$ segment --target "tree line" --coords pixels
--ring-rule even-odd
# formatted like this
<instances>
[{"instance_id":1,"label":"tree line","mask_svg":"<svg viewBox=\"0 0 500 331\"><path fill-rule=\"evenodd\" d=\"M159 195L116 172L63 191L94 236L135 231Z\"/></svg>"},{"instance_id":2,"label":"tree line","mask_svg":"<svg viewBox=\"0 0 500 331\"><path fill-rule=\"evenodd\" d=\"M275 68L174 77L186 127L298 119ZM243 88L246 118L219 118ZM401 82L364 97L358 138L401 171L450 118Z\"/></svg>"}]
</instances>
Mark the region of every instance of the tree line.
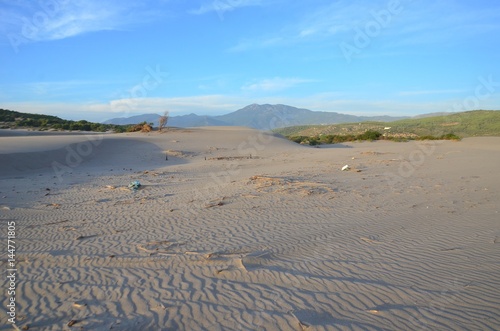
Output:
<instances>
[{"instance_id":1,"label":"tree line","mask_svg":"<svg viewBox=\"0 0 500 331\"><path fill-rule=\"evenodd\" d=\"M129 125L120 125L96 123L83 120L76 121L70 120L65 120L55 116L48 115L23 113L4 109L0 109L0 122L1 128L11 128L34 127L44 130L52 129L57 130L86 131L104 132L108 131L121 132L126 132Z\"/></svg>"},{"instance_id":2,"label":"tree line","mask_svg":"<svg viewBox=\"0 0 500 331\"><path fill-rule=\"evenodd\" d=\"M83 120L76 121L70 120L65 120L55 116L49 115L23 113L0 108L0 128L24 128L22 127L38 128L43 131L51 129L56 130L83 131L89 131L100 132L113 131L118 133L139 131L148 132L153 130L153 123L147 123L145 122L137 124L121 125L96 123ZM163 115L159 116L158 123L159 123L158 128L160 132L166 127L169 117L169 112L165 111Z\"/></svg>"}]
</instances>

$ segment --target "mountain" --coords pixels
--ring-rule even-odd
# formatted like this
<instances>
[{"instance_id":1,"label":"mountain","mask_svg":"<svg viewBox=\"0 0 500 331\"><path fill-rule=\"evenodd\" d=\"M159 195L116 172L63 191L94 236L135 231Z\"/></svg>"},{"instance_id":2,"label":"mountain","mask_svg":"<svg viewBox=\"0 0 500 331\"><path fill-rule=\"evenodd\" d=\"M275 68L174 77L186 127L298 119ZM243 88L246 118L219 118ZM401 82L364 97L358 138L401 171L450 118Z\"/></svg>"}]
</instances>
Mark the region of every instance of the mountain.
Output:
<instances>
[{"instance_id":1,"label":"mountain","mask_svg":"<svg viewBox=\"0 0 500 331\"><path fill-rule=\"evenodd\" d=\"M332 112L311 111L311 110L279 104L275 105L266 104L262 105L257 104L253 104L225 115L213 116L202 116L193 114L178 116L170 116L167 126L185 127L210 126L245 126L253 128L266 130L296 125L327 124L372 121L392 121L409 118L410 117L372 116L359 116L343 114ZM146 114L125 118L117 118L106 121L105 123L120 124L136 124L145 121L148 123L152 122L156 124L160 115L156 114Z\"/></svg>"},{"instance_id":2,"label":"mountain","mask_svg":"<svg viewBox=\"0 0 500 331\"><path fill-rule=\"evenodd\" d=\"M430 117L445 116L455 114L455 112L437 112L433 113L430 113L418 115L411 117L414 119L418 119Z\"/></svg>"},{"instance_id":3,"label":"mountain","mask_svg":"<svg viewBox=\"0 0 500 331\"><path fill-rule=\"evenodd\" d=\"M219 120L214 117L203 115L202 116L191 113L187 115L175 116L170 117L168 121L168 126L181 127L188 127L209 126L227 126L228 124Z\"/></svg>"},{"instance_id":4,"label":"mountain","mask_svg":"<svg viewBox=\"0 0 500 331\"><path fill-rule=\"evenodd\" d=\"M324 112L316 111L279 104L275 105L265 104L264 105L252 104L234 112L228 114L215 117L217 119L232 125L246 126L259 129L271 129L297 125L324 124L342 123L368 121L392 121L407 118L407 117L373 116L373 117L349 115L332 112Z\"/></svg>"},{"instance_id":5,"label":"mountain","mask_svg":"<svg viewBox=\"0 0 500 331\"><path fill-rule=\"evenodd\" d=\"M177 116L170 116L168 120L167 126L182 127L214 126L227 126L228 124L224 122L218 120L211 116L204 115L200 116L192 113L192 114ZM158 124L159 114L144 114L128 117L123 117L110 119L104 122L104 124L108 124L125 125L143 123L141 122L153 123L155 127Z\"/></svg>"},{"instance_id":6,"label":"mountain","mask_svg":"<svg viewBox=\"0 0 500 331\"><path fill-rule=\"evenodd\" d=\"M158 120L160 116L161 115L155 114L141 114L143 115L138 115L129 117L113 118L102 123L106 124L125 125L142 123L143 122L150 123L154 123L155 127L158 123Z\"/></svg>"}]
</instances>

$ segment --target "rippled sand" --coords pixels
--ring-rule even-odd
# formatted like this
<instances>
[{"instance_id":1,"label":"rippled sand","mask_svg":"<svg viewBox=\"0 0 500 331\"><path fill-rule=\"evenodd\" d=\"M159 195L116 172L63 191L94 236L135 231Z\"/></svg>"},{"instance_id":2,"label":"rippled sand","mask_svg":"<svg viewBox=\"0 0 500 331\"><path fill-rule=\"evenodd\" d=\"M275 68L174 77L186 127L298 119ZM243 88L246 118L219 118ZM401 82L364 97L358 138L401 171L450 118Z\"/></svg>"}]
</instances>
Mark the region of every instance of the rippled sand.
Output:
<instances>
[{"instance_id":1,"label":"rippled sand","mask_svg":"<svg viewBox=\"0 0 500 331\"><path fill-rule=\"evenodd\" d=\"M0 215L2 240L6 242L8 220L16 221L18 279L16 294L18 328L28 325L30 330L309 330L496 330L500 324L500 174L500 138L471 138L458 142L369 142L313 147L301 146L272 135L245 128L204 128L196 129L174 129L164 133L105 135L56 135L0 137ZM0 314L0 330L11 330L6 313ZM143 185L135 193L126 186L137 179ZM1 267L7 270L7 260L2 258ZM345 164L350 166L350 171L340 171Z\"/></svg>"}]
</instances>

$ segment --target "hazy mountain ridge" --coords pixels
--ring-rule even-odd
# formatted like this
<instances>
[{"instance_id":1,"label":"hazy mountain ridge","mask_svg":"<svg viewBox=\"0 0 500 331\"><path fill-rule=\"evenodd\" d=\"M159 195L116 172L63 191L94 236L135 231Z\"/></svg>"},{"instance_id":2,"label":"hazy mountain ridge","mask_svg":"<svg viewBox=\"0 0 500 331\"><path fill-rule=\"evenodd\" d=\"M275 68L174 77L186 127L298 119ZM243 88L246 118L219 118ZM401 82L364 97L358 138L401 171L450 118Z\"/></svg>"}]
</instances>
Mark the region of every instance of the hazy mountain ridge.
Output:
<instances>
[{"instance_id":1,"label":"hazy mountain ridge","mask_svg":"<svg viewBox=\"0 0 500 331\"><path fill-rule=\"evenodd\" d=\"M206 115L199 115L192 113L187 115L175 116L170 117L168 125L178 127L188 127L209 126L224 126L228 124L219 120L214 117Z\"/></svg>"},{"instance_id":2,"label":"hazy mountain ridge","mask_svg":"<svg viewBox=\"0 0 500 331\"><path fill-rule=\"evenodd\" d=\"M156 125L158 124L158 120L160 116L159 114L149 113L151 114L145 114L137 115L129 117L122 117L110 119L103 122L104 124L108 124L125 125L143 123L141 122L153 123Z\"/></svg>"},{"instance_id":3,"label":"hazy mountain ridge","mask_svg":"<svg viewBox=\"0 0 500 331\"><path fill-rule=\"evenodd\" d=\"M392 121L409 118L408 116L393 117L391 116L360 116L344 114L333 112L326 112L316 111L279 104L275 105L265 104L261 105L257 104L252 104L243 108L227 114L214 116L192 114L179 116L171 116L168 123L169 126L186 127L209 126L245 126L253 128L266 130L297 125L320 124L329 124L355 122L370 121ZM103 123L112 124L136 124L144 121L156 124L160 115L158 114L144 114L126 118L117 118L109 120Z\"/></svg>"},{"instance_id":4,"label":"hazy mountain ridge","mask_svg":"<svg viewBox=\"0 0 500 331\"><path fill-rule=\"evenodd\" d=\"M479 110L454 113L435 113L419 115L414 117L405 117L398 121L396 117L384 116L377 116L371 117L312 111L283 105L261 105L253 104L231 113L218 116L202 116L191 114L171 117L167 126L177 127L218 126L246 126L263 129L269 129L286 136L313 136L344 133L362 133L368 130L373 130L394 135L415 134L419 136L431 135L438 136L450 133L456 134L461 137L478 136L500 136L500 110ZM17 112L0 108L0 128L37 128L42 131L50 130L95 131L103 132L107 131L122 132L126 131L131 123L135 124L143 122L152 123L156 127L160 114L147 114L107 121L121 124L112 124L94 123L83 120L78 121L66 120L50 115ZM325 124L308 124L308 121ZM335 124L326 124L331 120Z\"/></svg>"}]
</instances>

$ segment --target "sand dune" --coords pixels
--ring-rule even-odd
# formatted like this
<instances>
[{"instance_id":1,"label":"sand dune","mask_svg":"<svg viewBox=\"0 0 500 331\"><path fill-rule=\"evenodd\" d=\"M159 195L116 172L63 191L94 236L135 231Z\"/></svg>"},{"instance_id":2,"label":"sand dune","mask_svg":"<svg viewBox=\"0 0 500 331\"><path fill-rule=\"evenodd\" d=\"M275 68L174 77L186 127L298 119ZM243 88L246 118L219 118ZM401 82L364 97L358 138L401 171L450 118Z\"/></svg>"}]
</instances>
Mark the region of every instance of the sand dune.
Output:
<instances>
[{"instance_id":1,"label":"sand dune","mask_svg":"<svg viewBox=\"0 0 500 331\"><path fill-rule=\"evenodd\" d=\"M16 221L18 282L16 291L17 327L29 326L29 330L353 330L496 330L500 324L500 225L499 221L500 181L498 166L500 159L500 138L468 138L460 142L352 143L314 148L301 146L272 135L245 128L203 128L144 134L0 137L0 213L2 237L6 243L8 219ZM1 330L12 329L5 313L0 315ZM141 188L135 192L126 187L131 181L140 180ZM348 163L351 171L340 171ZM0 264L7 270L6 258Z\"/></svg>"}]
</instances>

